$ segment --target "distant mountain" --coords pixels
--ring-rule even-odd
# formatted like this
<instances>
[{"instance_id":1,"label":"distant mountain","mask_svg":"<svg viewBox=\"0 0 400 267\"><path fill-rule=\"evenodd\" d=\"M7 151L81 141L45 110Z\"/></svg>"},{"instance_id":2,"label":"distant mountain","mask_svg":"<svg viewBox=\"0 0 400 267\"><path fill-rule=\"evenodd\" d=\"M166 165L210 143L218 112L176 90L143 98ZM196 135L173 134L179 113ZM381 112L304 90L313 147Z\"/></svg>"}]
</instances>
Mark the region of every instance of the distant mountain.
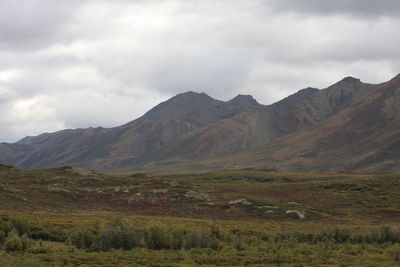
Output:
<instances>
[{"instance_id":1,"label":"distant mountain","mask_svg":"<svg viewBox=\"0 0 400 267\"><path fill-rule=\"evenodd\" d=\"M324 90L316 91L293 105L291 101L283 100L291 106L290 111L283 108L279 111L285 119L281 122L288 122L292 119L298 127L292 132L256 148L222 158L215 158L212 162L213 166L223 165L228 168L235 167L274 168L289 171L306 171L333 172L344 171L375 172L400 171L400 74L388 82L376 85L364 84L352 78L347 78L336 84Z\"/></svg>"},{"instance_id":2,"label":"distant mountain","mask_svg":"<svg viewBox=\"0 0 400 267\"><path fill-rule=\"evenodd\" d=\"M203 93L188 92L176 96L160 104L149 111L143 116L122 126L108 129L102 128L93 128L69 130L64 130L53 133L47 133L34 137L30 137L13 144L0 143L0 162L13 164L27 168L39 168L64 165L70 165L100 169L115 169L143 162L149 154L156 154L166 148L176 140L195 130L234 116L243 112L261 110L265 108L249 96L239 96L230 101L226 102L216 100Z\"/></svg>"},{"instance_id":3,"label":"distant mountain","mask_svg":"<svg viewBox=\"0 0 400 267\"><path fill-rule=\"evenodd\" d=\"M331 87L323 91L339 100L339 109L330 116L321 121L314 127L287 135L264 146L269 152L259 154L264 160L275 163L285 170L351 171L400 171L400 75L386 83L375 85L366 85L356 81L351 81L352 84L358 84L355 88L356 90L350 92L350 84L343 83L339 88Z\"/></svg>"},{"instance_id":4,"label":"distant mountain","mask_svg":"<svg viewBox=\"0 0 400 267\"><path fill-rule=\"evenodd\" d=\"M348 77L325 89L307 88L269 106L261 105L249 95L240 95L226 102L213 99L205 93L187 92L176 96L158 105L139 118L124 125L113 128L94 128L67 130L25 138L14 144L0 143L0 162L28 168L39 168L66 165L104 170L126 170L141 169L149 171L158 169L165 170L199 168L275 168L283 170L308 171L400 171L400 75L388 82L375 85L363 83L358 79Z\"/></svg>"}]
</instances>

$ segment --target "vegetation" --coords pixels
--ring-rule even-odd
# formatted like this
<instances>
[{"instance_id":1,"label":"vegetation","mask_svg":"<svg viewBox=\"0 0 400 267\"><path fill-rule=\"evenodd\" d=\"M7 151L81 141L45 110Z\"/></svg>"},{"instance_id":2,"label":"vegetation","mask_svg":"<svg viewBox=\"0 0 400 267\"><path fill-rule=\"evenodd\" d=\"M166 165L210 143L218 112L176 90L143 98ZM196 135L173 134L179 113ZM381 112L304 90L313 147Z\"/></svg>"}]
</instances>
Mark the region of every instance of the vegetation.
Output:
<instances>
[{"instance_id":1,"label":"vegetation","mask_svg":"<svg viewBox=\"0 0 400 267\"><path fill-rule=\"evenodd\" d=\"M400 176L396 174L310 174L247 170L228 171L204 174L167 175L141 174L103 174L66 167L31 171L6 169L0 172L0 201L2 208L0 218L0 266L219 266L397 266L400 260Z\"/></svg>"},{"instance_id":2,"label":"vegetation","mask_svg":"<svg viewBox=\"0 0 400 267\"><path fill-rule=\"evenodd\" d=\"M73 227L68 230L68 237L64 243L57 242L57 249L42 241L29 239L26 232L21 237L15 228L9 231L1 246L5 251L0 258L0 266L13 266L13 264L29 264L33 266L43 266L104 265L109 266L122 265L134 262L139 266L194 266L198 265L213 266L217 265L230 266L260 265L264 266L281 264L290 266L321 265L331 265L350 266L368 264L372 266L392 266L400 263L400 229L388 226L384 226L359 232L346 228L336 227L312 233L298 232L287 232L283 233L250 231L242 229L221 228L215 225L210 225L202 229L195 229L182 226L178 227L152 222L147 227L142 229L135 227L125 219L117 218L102 222L96 220L86 226L82 225L78 228ZM8 216L3 216L2 221L27 221L16 217L11 220Z\"/></svg>"},{"instance_id":3,"label":"vegetation","mask_svg":"<svg viewBox=\"0 0 400 267\"><path fill-rule=\"evenodd\" d=\"M72 232L68 239L68 243L75 246L80 249L85 249L89 251L107 251L111 249L115 249L130 250L137 247L144 247L155 250L166 249L171 249L175 250L197 248L209 248L218 249L218 240L206 232L198 230L189 230L185 228L168 227L161 224L153 224L147 229L136 229L121 219L118 218L103 226L100 225L99 222L94 222L89 228L81 229Z\"/></svg>"}]
</instances>

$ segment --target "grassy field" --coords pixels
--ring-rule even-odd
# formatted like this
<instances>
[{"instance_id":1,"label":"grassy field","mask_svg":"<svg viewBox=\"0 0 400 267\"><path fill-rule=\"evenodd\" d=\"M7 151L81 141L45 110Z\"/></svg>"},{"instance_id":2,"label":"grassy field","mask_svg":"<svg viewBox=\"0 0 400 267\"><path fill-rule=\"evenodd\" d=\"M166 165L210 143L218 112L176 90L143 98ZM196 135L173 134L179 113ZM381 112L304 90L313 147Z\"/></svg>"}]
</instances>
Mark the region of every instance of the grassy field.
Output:
<instances>
[{"instance_id":1,"label":"grassy field","mask_svg":"<svg viewBox=\"0 0 400 267\"><path fill-rule=\"evenodd\" d=\"M400 222L400 174L357 174L347 173L333 174L283 173L270 170L240 170L193 174L171 174L165 175L140 173L120 174L104 174L68 167L29 171L0 165L0 212L5 223L3 243L0 250L0 266L217 266L396 266L400 264L400 232L397 228ZM29 244L23 251L10 251L4 242L11 232L13 227L18 228L19 220L30 226L23 232L14 233L17 240L25 234ZM118 233L133 233L119 238L138 239L128 248L98 246L100 240ZM163 240L163 245L155 246L154 232ZM111 225L117 218L123 219L124 226ZM98 229L93 228L93 222L102 226ZM89 245L83 246L83 238ZM180 246L171 246L179 241Z\"/></svg>"}]
</instances>

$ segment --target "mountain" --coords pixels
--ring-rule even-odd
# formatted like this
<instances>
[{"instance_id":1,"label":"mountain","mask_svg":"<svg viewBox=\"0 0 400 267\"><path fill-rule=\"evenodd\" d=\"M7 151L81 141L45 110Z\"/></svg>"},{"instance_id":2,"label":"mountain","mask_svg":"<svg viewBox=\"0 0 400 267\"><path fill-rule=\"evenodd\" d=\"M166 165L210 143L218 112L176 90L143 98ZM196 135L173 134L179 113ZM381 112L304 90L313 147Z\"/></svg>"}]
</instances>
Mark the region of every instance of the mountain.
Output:
<instances>
[{"instance_id":1,"label":"mountain","mask_svg":"<svg viewBox=\"0 0 400 267\"><path fill-rule=\"evenodd\" d=\"M368 171L400 171L400 75L388 82L373 86L368 86L359 90L346 108L341 108L341 111L324 120L315 127L299 132L288 135L265 146L269 152L267 156L264 152L264 157L270 158L270 162L280 162L281 168L296 170L307 170L312 166L314 170L327 171L345 171L349 170ZM330 92L331 87L325 91Z\"/></svg>"},{"instance_id":2,"label":"mountain","mask_svg":"<svg viewBox=\"0 0 400 267\"><path fill-rule=\"evenodd\" d=\"M94 128L67 130L51 133L47 133L34 137L25 138L17 143L11 144L4 143L0 144L0 162L18 165L27 168L39 168L64 165L71 165L99 169L113 169L141 163L148 154L156 154L161 150L183 136L195 130L234 116L243 112L261 110L266 107L259 104L252 98L240 96L230 101L226 102L216 100L203 93L188 92L176 96L160 104L149 111L142 117L119 127L111 128Z\"/></svg>"},{"instance_id":3,"label":"mountain","mask_svg":"<svg viewBox=\"0 0 400 267\"><path fill-rule=\"evenodd\" d=\"M400 171L400 74L388 82L376 85L364 84L353 78L347 78L326 89L317 91L294 104L287 99L282 101L291 106L290 111L282 109L287 121L294 117L301 122L297 130L256 148L249 152L233 155L228 158L217 158L212 161L214 165L223 164L228 167L275 168L288 171L317 171L321 172L356 171L362 172L387 171Z\"/></svg>"},{"instance_id":4,"label":"mountain","mask_svg":"<svg viewBox=\"0 0 400 267\"><path fill-rule=\"evenodd\" d=\"M242 151L248 149L253 149L264 144L291 133L298 133L304 130L312 128L355 103L371 90L373 86L369 84L364 84L360 80L348 77L324 90L320 90L313 88L306 88L278 102L266 107L262 110L250 111L243 112L230 118L194 131L180 139L172 145L169 152L184 153L180 160L191 158L201 158Z\"/></svg>"},{"instance_id":5,"label":"mountain","mask_svg":"<svg viewBox=\"0 0 400 267\"><path fill-rule=\"evenodd\" d=\"M187 92L176 96L158 105L139 118L124 125L113 128L94 128L67 130L25 138L14 144L0 143L0 162L28 168L40 168L67 165L103 170L122 170L143 169L149 171L158 169L191 168L276 168L281 170L304 171L400 171L400 74L388 82L376 85L363 83L359 79L347 77L325 89L307 88L271 105L261 105L249 95L239 95L226 102L213 99L205 93Z\"/></svg>"}]
</instances>

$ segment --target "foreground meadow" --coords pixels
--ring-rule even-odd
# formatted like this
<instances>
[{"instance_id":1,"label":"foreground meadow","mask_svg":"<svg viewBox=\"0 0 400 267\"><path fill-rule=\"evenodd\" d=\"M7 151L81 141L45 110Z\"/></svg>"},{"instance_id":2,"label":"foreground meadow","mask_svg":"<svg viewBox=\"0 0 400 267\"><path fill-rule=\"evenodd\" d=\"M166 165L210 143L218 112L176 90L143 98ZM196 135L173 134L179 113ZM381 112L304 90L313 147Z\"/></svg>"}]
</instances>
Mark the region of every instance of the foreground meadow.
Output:
<instances>
[{"instance_id":1,"label":"foreground meadow","mask_svg":"<svg viewBox=\"0 0 400 267\"><path fill-rule=\"evenodd\" d=\"M3 165L0 169L0 266L278 266L395 266L400 264L400 232L398 228L400 220L400 177L395 174L327 174L282 173L269 170L240 170L211 173L164 175L138 173L128 174L101 174L68 167L31 171L22 170Z\"/></svg>"}]
</instances>

